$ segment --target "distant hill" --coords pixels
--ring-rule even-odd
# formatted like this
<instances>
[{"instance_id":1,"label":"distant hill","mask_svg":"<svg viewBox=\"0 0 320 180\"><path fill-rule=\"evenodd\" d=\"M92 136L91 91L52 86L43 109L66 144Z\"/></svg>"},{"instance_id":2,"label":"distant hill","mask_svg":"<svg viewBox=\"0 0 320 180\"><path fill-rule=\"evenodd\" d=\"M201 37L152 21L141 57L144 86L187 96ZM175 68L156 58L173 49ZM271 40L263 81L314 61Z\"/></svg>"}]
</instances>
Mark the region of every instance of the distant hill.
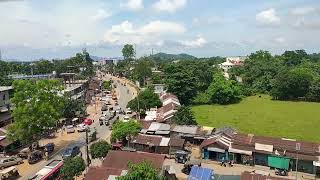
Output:
<instances>
[{"instance_id":1,"label":"distant hill","mask_svg":"<svg viewBox=\"0 0 320 180\"><path fill-rule=\"evenodd\" d=\"M93 56L95 55L90 55L90 58L94 60L95 61L99 61L99 60L103 59L103 57Z\"/></svg>"},{"instance_id":2,"label":"distant hill","mask_svg":"<svg viewBox=\"0 0 320 180\"><path fill-rule=\"evenodd\" d=\"M197 59L197 58L191 55L183 53L181 54L172 54L162 53L159 53L149 56L156 59L167 60L190 60Z\"/></svg>"}]
</instances>

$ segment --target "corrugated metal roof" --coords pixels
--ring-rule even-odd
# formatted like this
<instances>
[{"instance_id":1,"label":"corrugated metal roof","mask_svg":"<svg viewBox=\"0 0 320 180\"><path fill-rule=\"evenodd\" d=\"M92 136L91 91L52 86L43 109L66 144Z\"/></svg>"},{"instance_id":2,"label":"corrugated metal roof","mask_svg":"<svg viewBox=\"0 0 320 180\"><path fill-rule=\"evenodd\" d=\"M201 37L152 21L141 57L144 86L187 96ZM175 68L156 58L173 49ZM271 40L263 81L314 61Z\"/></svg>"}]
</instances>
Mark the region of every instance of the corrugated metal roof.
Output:
<instances>
[{"instance_id":1,"label":"corrugated metal roof","mask_svg":"<svg viewBox=\"0 0 320 180\"><path fill-rule=\"evenodd\" d=\"M213 170L208 168L204 168L196 166L193 166L188 177L188 180L212 180L213 172Z\"/></svg>"},{"instance_id":2,"label":"corrugated metal roof","mask_svg":"<svg viewBox=\"0 0 320 180\"><path fill-rule=\"evenodd\" d=\"M161 139L160 146L168 146L169 144L170 138L164 138L164 137Z\"/></svg>"},{"instance_id":3,"label":"corrugated metal roof","mask_svg":"<svg viewBox=\"0 0 320 180\"><path fill-rule=\"evenodd\" d=\"M182 125L178 125L174 127L172 131L180 133L189 134L196 134L198 129L198 126L192 126Z\"/></svg>"}]
</instances>

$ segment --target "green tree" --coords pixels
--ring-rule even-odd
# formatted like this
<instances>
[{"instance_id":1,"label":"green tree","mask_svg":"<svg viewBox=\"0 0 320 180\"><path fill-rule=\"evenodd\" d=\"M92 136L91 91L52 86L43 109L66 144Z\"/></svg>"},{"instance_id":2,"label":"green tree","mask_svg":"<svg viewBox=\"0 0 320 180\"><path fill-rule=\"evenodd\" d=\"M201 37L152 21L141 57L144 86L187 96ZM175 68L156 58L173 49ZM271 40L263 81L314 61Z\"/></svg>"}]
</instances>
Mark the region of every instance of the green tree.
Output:
<instances>
[{"instance_id":1,"label":"green tree","mask_svg":"<svg viewBox=\"0 0 320 180\"><path fill-rule=\"evenodd\" d=\"M295 99L301 97L306 97L306 96L310 89L313 79L313 75L310 71L309 69L301 68L294 68L296 69L287 70L280 72L275 79L273 83L273 87L271 91L271 94L274 99L284 100Z\"/></svg>"},{"instance_id":2,"label":"green tree","mask_svg":"<svg viewBox=\"0 0 320 180\"><path fill-rule=\"evenodd\" d=\"M132 109L133 110L137 112L139 112L138 105L138 99L139 101L139 108L142 109L147 110L151 108L160 107L162 106L162 102L160 100L158 95L154 93L152 89L148 88L138 94L138 97L134 98L133 100L129 101L127 107Z\"/></svg>"},{"instance_id":3,"label":"green tree","mask_svg":"<svg viewBox=\"0 0 320 180\"><path fill-rule=\"evenodd\" d=\"M131 137L135 136L139 133L141 129L140 124L134 121L134 120L130 120L127 122L119 121L112 125L112 131L111 138L113 141L118 140L122 141L126 141L126 138L130 139Z\"/></svg>"},{"instance_id":4,"label":"green tree","mask_svg":"<svg viewBox=\"0 0 320 180\"><path fill-rule=\"evenodd\" d=\"M111 146L107 141L101 140L100 141L93 143L90 147L90 153L92 157L92 158L96 159L94 158L102 158L106 157L106 156L108 152L111 148Z\"/></svg>"},{"instance_id":5,"label":"green tree","mask_svg":"<svg viewBox=\"0 0 320 180\"><path fill-rule=\"evenodd\" d=\"M306 50L297 50L293 51L285 51L282 55L282 56L284 59L284 64L288 66L295 66L301 64L303 60L308 58L308 54L304 51Z\"/></svg>"},{"instance_id":6,"label":"green tree","mask_svg":"<svg viewBox=\"0 0 320 180\"><path fill-rule=\"evenodd\" d=\"M197 125L197 121L196 123L193 113L189 107L187 106L182 105L174 115L173 119L173 123L180 125Z\"/></svg>"},{"instance_id":7,"label":"green tree","mask_svg":"<svg viewBox=\"0 0 320 180\"><path fill-rule=\"evenodd\" d=\"M76 156L78 157L71 158L67 158L64 162L63 167L61 169L61 175L64 180L74 180L74 177L77 176L81 175L81 174L85 169L85 164L84 160L80 157Z\"/></svg>"},{"instance_id":8,"label":"green tree","mask_svg":"<svg viewBox=\"0 0 320 180\"><path fill-rule=\"evenodd\" d=\"M85 104L82 100L74 99L67 97L65 97L64 100L64 107L62 112L62 116L66 118L73 118L80 115L84 115L85 113L85 108L86 110ZM80 114L77 114L78 113Z\"/></svg>"},{"instance_id":9,"label":"green tree","mask_svg":"<svg viewBox=\"0 0 320 180\"><path fill-rule=\"evenodd\" d=\"M15 140L19 140L25 143L31 142L40 138L43 132L44 132L49 128L55 127L58 120L61 116L63 107L63 99L57 94L62 90L60 82L56 80L41 80L37 81L27 80L22 80L18 81L14 81L13 86L15 91L14 96L11 100L15 107L12 114L15 121L10 125L8 134L10 139Z\"/></svg>"},{"instance_id":10,"label":"green tree","mask_svg":"<svg viewBox=\"0 0 320 180\"><path fill-rule=\"evenodd\" d=\"M103 81L103 82L102 86L104 90L111 90L111 82L109 81Z\"/></svg>"},{"instance_id":11,"label":"green tree","mask_svg":"<svg viewBox=\"0 0 320 180\"><path fill-rule=\"evenodd\" d=\"M129 162L128 166L129 168L128 172L126 175L117 177L117 180L160 180L164 179L163 177L159 175L158 171L149 163L148 162L144 162L137 164L133 164Z\"/></svg>"},{"instance_id":12,"label":"green tree","mask_svg":"<svg viewBox=\"0 0 320 180\"><path fill-rule=\"evenodd\" d=\"M221 73L216 73L213 78L214 79L213 81L206 92L210 100L210 103L219 104L227 104L239 102L237 101L241 100L241 97L240 88L235 81L231 80L226 80Z\"/></svg>"},{"instance_id":13,"label":"green tree","mask_svg":"<svg viewBox=\"0 0 320 180\"><path fill-rule=\"evenodd\" d=\"M128 44L124 45L124 46L122 50L122 53L125 60L129 60L130 61L134 58L135 54L135 52L134 48L132 44Z\"/></svg>"},{"instance_id":14,"label":"green tree","mask_svg":"<svg viewBox=\"0 0 320 180\"><path fill-rule=\"evenodd\" d=\"M144 85L145 87L147 78L151 77L152 76L152 72L151 67L152 69L153 64L149 59L145 58L141 58L137 63L135 66L133 73L134 79L139 81L143 87Z\"/></svg>"},{"instance_id":15,"label":"green tree","mask_svg":"<svg viewBox=\"0 0 320 180\"><path fill-rule=\"evenodd\" d=\"M309 99L313 101L318 101L319 103L320 99L320 77L317 77L316 79L312 81L309 91L307 95Z\"/></svg>"}]
</instances>

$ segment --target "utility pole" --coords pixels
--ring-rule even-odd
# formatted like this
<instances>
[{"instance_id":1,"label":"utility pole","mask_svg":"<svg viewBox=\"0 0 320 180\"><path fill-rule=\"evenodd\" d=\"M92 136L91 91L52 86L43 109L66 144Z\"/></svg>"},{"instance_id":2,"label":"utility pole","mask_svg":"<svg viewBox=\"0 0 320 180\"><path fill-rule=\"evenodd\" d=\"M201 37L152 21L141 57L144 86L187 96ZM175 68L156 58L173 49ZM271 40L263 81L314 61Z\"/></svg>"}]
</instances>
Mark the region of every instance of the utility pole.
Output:
<instances>
[{"instance_id":1,"label":"utility pole","mask_svg":"<svg viewBox=\"0 0 320 180\"><path fill-rule=\"evenodd\" d=\"M300 143L296 143L296 180L298 180L298 152L301 148L301 144Z\"/></svg>"},{"instance_id":2,"label":"utility pole","mask_svg":"<svg viewBox=\"0 0 320 180\"><path fill-rule=\"evenodd\" d=\"M86 128L86 149L87 163L88 168L89 166L91 162L90 163L89 150L89 146L88 148L89 144L88 133L88 128Z\"/></svg>"}]
</instances>

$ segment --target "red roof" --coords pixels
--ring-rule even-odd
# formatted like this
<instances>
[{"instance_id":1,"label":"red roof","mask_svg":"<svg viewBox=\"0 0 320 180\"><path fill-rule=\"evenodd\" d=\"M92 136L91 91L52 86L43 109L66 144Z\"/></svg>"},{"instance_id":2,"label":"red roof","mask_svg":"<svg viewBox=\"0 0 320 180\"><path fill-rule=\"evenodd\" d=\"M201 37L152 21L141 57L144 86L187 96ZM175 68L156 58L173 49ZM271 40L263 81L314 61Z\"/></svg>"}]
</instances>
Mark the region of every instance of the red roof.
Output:
<instances>
[{"instance_id":1,"label":"red roof","mask_svg":"<svg viewBox=\"0 0 320 180\"><path fill-rule=\"evenodd\" d=\"M107 180L110 175L114 175L119 176L121 174L122 170L120 169L111 168L99 167L93 167L89 169L89 170L86 174L84 179L87 180Z\"/></svg>"},{"instance_id":2,"label":"red roof","mask_svg":"<svg viewBox=\"0 0 320 180\"><path fill-rule=\"evenodd\" d=\"M150 126L152 122L153 121L138 121L143 129L148 129Z\"/></svg>"},{"instance_id":3,"label":"red roof","mask_svg":"<svg viewBox=\"0 0 320 180\"><path fill-rule=\"evenodd\" d=\"M164 94L160 97L162 101L166 101L165 100L170 98L175 99L179 100L178 99L176 95L175 97L175 95L170 93L165 93L167 94Z\"/></svg>"},{"instance_id":4,"label":"red roof","mask_svg":"<svg viewBox=\"0 0 320 180\"><path fill-rule=\"evenodd\" d=\"M174 138L170 138L169 145L172 146L179 147L183 147L185 142L185 140L184 139Z\"/></svg>"},{"instance_id":5,"label":"red roof","mask_svg":"<svg viewBox=\"0 0 320 180\"><path fill-rule=\"evenodd\" d=\"M174 112L170 113L171 114L166 114L166 116L164 114L168 112L173 110L177 110L178 106L174 103L170 103L162 107L157 110L157 117L156 121L159 122L164 122L166 117L169 117L169 116L174 114Z\"/></svg>"},{"instance_id":6,"label":"red roof","mask_svg":"<svg viewBox=\"0 0 320 180\"><path fill-rule=\"evenodd\" d=\"M128 169L128 163L130 162L135 164L140 163L146 161L152 164L155 168L160 170L162 167L165 157L165 155L157 154L142 152L138 152L118 151L109 151L108 154L102 164L103 167L126 170Z\"/></svg>"}]
</instances>

